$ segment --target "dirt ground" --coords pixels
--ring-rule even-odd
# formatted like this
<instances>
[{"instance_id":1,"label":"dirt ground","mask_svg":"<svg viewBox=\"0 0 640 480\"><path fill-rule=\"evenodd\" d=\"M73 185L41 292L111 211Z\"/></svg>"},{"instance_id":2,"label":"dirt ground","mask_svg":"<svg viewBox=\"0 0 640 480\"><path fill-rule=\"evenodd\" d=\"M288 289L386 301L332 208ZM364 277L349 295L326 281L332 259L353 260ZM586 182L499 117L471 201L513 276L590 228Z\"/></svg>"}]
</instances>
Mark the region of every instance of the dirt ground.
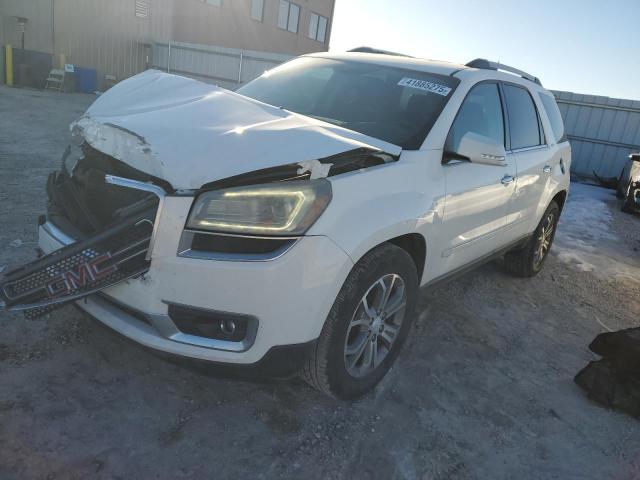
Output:
<instances>
[{"instance_id":1,"label":"dirt ground","mask_svg":"<svg viewBox=\"0 0 640 480\"><path fill-rule=\"evenodd\" d=\"M374 393L352 404L328 399L298 381L243 381L170 363L113 333L69 306L41 319L28 321L18 314L0 314L0 479L140 478L262 478L551 479L640 479L640 423L624 415L606 410L587 400L572 378L593 357L586 346L599 332L640 325L640 217L621 213L613 191L574 183L553 251L542 273L534 279L514 279L493 263L420 297L419 314L407 345L394 368ZM54 94L0 87L0 270L34 258L37 216L44 211L46 174L56 168L67 141L67 125L90 104L94 96Z\"/></svg>"}]
</instances>

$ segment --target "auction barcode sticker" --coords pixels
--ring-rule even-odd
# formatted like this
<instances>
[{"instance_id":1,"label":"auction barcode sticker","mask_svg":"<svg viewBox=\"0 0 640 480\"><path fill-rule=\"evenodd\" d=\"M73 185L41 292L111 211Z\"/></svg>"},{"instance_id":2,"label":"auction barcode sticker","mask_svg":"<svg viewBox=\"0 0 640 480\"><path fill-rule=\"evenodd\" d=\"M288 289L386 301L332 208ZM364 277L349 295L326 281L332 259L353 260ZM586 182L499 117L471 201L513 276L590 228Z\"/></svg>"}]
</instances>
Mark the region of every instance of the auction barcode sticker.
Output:
<instances>
[{"instance_id":1,"label":"auction barcode sticker","mask_svg":"<svg viewBox=\"0 0 640 480\"><path fill-rule=\"evenodd\" d=\"M404 86L418 89L435 93L439 95L446 96L450 93L452 89L448 87L434 83L423 80L416 79L405 77L397 84L400 86Z\"/></svg>"}]
</instances>

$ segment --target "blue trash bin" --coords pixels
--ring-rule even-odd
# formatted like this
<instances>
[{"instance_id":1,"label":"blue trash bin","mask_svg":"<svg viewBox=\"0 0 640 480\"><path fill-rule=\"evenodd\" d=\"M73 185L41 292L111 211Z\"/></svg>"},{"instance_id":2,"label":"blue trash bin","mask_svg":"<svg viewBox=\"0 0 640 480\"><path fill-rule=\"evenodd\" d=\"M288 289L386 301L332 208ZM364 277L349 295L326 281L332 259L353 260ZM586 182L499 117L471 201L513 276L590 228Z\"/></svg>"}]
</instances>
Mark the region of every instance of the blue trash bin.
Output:
<instances>
[{"instance_id":1,"label":"blue trash bin","mask_svg":"<svg viewBox=\"0 0 640 480\"><path fill-rule=\"evenodd\" d=\"M97 71L94 69L78 67L76 65L75 69L76 89L77 92L88 93L94 93L97 89Z\"/></svg>"}]
</instances>

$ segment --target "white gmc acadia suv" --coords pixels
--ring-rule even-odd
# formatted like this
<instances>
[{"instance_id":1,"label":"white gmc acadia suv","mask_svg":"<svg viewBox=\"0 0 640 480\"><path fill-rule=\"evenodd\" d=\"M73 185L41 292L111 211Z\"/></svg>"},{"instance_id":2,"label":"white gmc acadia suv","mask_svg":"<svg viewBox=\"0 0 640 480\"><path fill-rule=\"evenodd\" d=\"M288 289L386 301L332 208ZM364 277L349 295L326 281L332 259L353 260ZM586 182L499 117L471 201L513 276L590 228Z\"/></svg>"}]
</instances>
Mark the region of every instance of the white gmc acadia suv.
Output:
<instances>
[{"instance_id":1,"label":"white gmc acadia suv","mask_svg":"<svg viewBox=\"0 0 640 480\"><path fill-rule=\"evenodd\" d=\"M414 319L419 289L501 255L508 272L525 277L539 273L548 254L569 187L570 149L555 99L536 78L520 70L480 59L461 65L425 60L363 48L344 54L312 54L291 60L233 92L182 77L149 70L106 91L71 128L74 145L48 183L49 207L39 224L40 247L46 255L63 247L75 253L73 268L59 269L43 291L47 297L37 302L16 301L24 284L4 281L5 308L49 308L57 302L71 300L98 320L140 344L172 354L224 364L250 366L273 375L300 373L315 388L339 398L354 398L374 388L396 360ZM152 214L141 213L153 198Z\"/></svg>"}]
</instances>

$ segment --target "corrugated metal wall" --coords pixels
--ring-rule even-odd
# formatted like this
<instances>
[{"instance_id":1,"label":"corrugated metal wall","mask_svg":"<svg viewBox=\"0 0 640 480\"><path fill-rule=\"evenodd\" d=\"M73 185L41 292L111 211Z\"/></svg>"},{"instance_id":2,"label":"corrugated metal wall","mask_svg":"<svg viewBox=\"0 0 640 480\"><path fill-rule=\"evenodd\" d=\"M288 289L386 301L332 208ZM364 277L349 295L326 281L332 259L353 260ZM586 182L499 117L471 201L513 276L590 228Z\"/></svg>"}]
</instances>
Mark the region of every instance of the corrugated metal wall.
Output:
<instances>
[{"instance_id":1,"label":"corrugated metal wall","mask_svg":"<svg viewBox=\"0 0 640 480\"><path fill-rule=\"evenodd\" d=\"M25 17L29 20L25 30L25 49L48 53L52 53L52 0L0 0L0 47L10 43L14 48L21 48L21 29L18 24L16 17ZM0 55L0 84L5 84L4 47Z\"/></svg>"},{"instance_id":2,"label":"corrugated metal wall","mask_svg":"<svg viewBox=\"0 0 640 480\"><path fill-rule=\"evenodd\" d=\"M67 63L72 63L79 66L98 69L100 84L104 75L114 75L120 80L144 71L148 54L153 40L171 39L173 0L146 0L141 3L149 6L148 15L144 17L136 16L136 3L132 0L87 1L83 0L55 0L55 54L65 54Z\"/></svg>"},{"instance_id":3,"label":"corrugated metal wall","mask_svg":"<svg viewBox=\"0 0 640 480\"><path fill-rule=\"evenodd\" d=\"M102 88L105 75L115 75L119 81L140 72L150 65L146 61L164 65L163 60L151 59L151 48L154 42L165 43L174 39L240 48L251 58L243 59L242 82L252 78L286 58L276 53L274 57L261 53L255 55L247 50L260 50L296 54L327 49L330 32L330 25L325 44L309 38L309 18L312 12L332 18L334 0L306 0L301 6L298 34L277 28L277 17L280 6L279 0L265 0L262 22L252 19L250 15L251 2L247 0L224 0L222 8L197 0L0 0L0 42L16 44L20 37L15 15L29 17L26 39L26 48L54 54L54 62L58 67L64 55L64 62L98 70L98 88ZM231 53L219 50L215 59L221 71L203 64L203 57L197 50L185 50L176 61L185 62L183 70L202 74L201 78L221 82L229 82L229 78L236 79L239 59L232 57L241 50L230 49ZM213 59L209 51L208 60Z\"/></svg>"},{"instance_id":4,"label":"corrugated metal wall","mask_svg":"<svg viewBox=\"0 0 640 480\"><path fill-rule=\"evenodd\" d=\"M52 20L52 0L0 0L0 42L19 48L21 43L21 30L15 17L25 17L29 20L25 30L25 49L52 53L52 31L53 27Z\"/></svg>"},{"instance_id":5,"label":"corrugated metal wall","mask_svg":"<svg viewBox=\"0 0 640 480\"><path fill-rule=\"evenodd\" d=\"M205 82L216 84L227 89L235 89L240 85L257 77L267 70L291 58L289 55L283 55L261 52L177 42L170 43L155 43L153 47L153 68L198 79Z\"/></svg>"},{"instance_id":6,"label":"corrugated metal wall","mask_svg":"<svg viewBox=\"0 0 640 480\"><path fill-rule=\"evenodd\" d=\"M593 176L593 172L602 177L618 177L630 152L640 150L640 101L628 100L560 91L554 91L555 95L565 123L566 131L572 146L572 172L587 176Z\"/></svg>"}]
</instances>

